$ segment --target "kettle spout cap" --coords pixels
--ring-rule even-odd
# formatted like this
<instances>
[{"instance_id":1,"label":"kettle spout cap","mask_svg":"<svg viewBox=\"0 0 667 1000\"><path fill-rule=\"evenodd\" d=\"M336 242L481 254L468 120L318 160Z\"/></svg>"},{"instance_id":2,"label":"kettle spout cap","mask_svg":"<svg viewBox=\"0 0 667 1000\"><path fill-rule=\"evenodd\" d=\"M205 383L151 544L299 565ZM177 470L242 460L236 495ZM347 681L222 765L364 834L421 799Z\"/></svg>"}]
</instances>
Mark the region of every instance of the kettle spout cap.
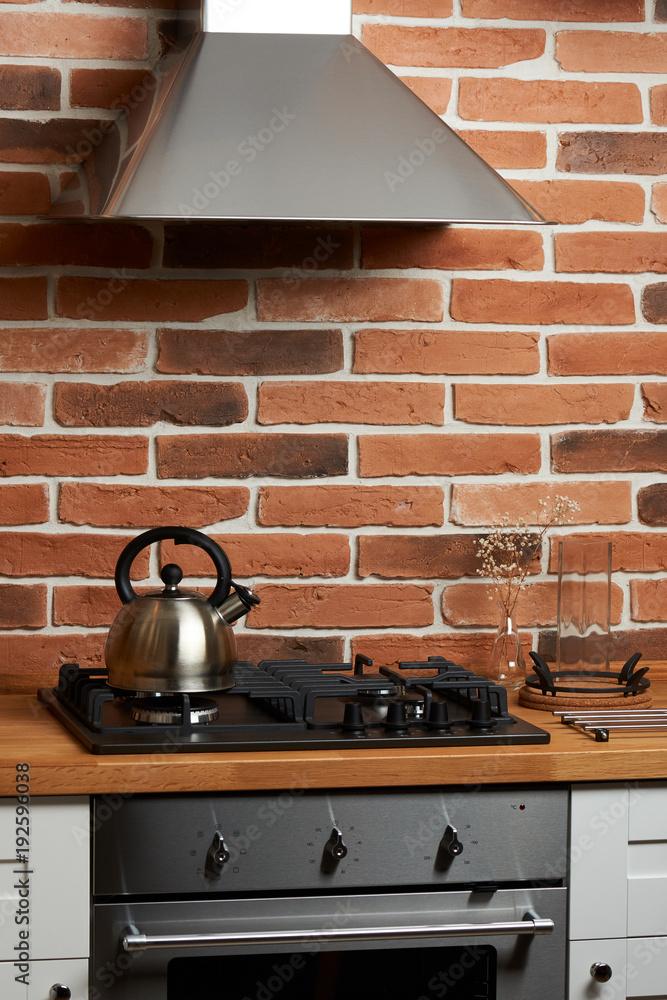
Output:
<instances>
[{"instance_id":1,"label":"kettle spout cap","mask_svg":"<svg viewBox=\"0 0 667 1000\"><path fill-rule=\"evenodd\" d=\"M252 591L242 586L232 582L235 591L227 597L217 609L224 621L229 625L233 624L242 617L251 611L253 607L260 603L260 598L255 595Z\"/></svg>"}]
</instances>

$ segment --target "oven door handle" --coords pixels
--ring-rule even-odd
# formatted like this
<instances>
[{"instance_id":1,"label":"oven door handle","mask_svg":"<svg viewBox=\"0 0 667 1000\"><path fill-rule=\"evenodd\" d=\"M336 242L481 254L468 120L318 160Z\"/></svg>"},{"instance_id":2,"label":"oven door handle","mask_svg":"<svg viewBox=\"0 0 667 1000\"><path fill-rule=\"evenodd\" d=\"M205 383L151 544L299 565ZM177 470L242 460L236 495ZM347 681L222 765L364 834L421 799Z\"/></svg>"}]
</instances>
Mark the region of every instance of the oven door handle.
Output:
<instances>
[{"instance_id":1,"label":"oven door handle","mask_svg":"<svg viewBox=\"0 0 667 1000\"><path fill-rule=\"evenodd\" d=\"M554 922L550 919L543 919L529 909L521 920L504 922L433 925L417 925L390 927L366 927L350 929L312 929L266 932L165 935L145 935L132 926L125 929L122 940L123 949L130 953L156 949L197 948L228 946L245 946L339 942L396 940L434 938L481 937L511 935L531 936L554 933Z\"/></svg>"}]
</instances>

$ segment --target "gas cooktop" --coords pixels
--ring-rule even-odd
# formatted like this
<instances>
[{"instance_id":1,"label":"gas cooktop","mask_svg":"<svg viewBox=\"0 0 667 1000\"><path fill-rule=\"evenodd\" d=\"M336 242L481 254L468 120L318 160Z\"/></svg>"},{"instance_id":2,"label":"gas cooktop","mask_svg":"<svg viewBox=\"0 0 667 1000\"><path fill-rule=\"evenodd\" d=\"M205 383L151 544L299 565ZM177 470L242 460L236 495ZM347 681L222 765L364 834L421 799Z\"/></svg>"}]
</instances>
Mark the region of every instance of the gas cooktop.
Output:
<instances>
[{"instance_id":1,"label":"gas cooktop","mask_svg":"<svg viewBox=\"0 0 667 1000\"><path fill-rule=\"evenodd\" d=\"M240 661L235 668L233 689L202 694L146 695L110 688L105 669L85 669L74 663L61 666L58 687L39 689L38 699L94 754L319 749L341 749L532 744L549 743L549 733L508 714L506 690L443 657L429 657L427 661L399 663L398 671L384 666L372 673L373 660L359 654L353 663L311 664L301 660L266 660L256 665Z\"/></svg>"}]
</instances>

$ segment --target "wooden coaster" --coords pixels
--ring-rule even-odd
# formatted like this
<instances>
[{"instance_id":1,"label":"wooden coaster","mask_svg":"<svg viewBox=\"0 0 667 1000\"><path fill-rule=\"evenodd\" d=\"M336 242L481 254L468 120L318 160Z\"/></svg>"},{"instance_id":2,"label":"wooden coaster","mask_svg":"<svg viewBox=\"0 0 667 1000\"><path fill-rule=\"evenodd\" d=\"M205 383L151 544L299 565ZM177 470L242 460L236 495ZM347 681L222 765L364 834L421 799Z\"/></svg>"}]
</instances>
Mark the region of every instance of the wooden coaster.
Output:
<instances>
[{"instance_id":1,"label":"wooden coaster","mask_svg":"<svg viewBox=\"0 0 667 1000\"><path fill-rule=\"evenodd\" d=\"M645 690L634 696L624 697L622 688L616 693L603 696L596 696L592 694L557 694L556 696L546 695L524 685L519 691L518 699L521 706L542 711L551 711L563 709L571 709L585 710L602 708L610 710L643 709L651 707L652 703L652 694L650 689Z\"/></svg>"}]
</instances>

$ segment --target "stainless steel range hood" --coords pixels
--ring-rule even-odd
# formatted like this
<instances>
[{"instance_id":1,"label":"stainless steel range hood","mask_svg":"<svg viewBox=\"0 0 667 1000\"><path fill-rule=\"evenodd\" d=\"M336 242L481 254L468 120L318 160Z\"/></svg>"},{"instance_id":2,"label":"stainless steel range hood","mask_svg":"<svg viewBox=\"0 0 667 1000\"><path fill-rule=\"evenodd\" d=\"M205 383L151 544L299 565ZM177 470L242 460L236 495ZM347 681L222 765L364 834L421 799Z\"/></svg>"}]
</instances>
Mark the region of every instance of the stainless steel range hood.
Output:
<instances>
[{"instance_id":1,"label":"stainless steel range hood","mask_svg":"<svg viewBox=\"0 0 667 1000\"><path fill-rule=\"evenodd\" d=\"M212 0L203 12L202 25L180 52L168 55L139 92L134 110L112 127L84 163L85 183L76 182L53 211L59 217L75 215L96 218L252 221L332 221L404 223L544 223L543 218L351 34L351 0Z\"/></svg>"}]
</instances>

